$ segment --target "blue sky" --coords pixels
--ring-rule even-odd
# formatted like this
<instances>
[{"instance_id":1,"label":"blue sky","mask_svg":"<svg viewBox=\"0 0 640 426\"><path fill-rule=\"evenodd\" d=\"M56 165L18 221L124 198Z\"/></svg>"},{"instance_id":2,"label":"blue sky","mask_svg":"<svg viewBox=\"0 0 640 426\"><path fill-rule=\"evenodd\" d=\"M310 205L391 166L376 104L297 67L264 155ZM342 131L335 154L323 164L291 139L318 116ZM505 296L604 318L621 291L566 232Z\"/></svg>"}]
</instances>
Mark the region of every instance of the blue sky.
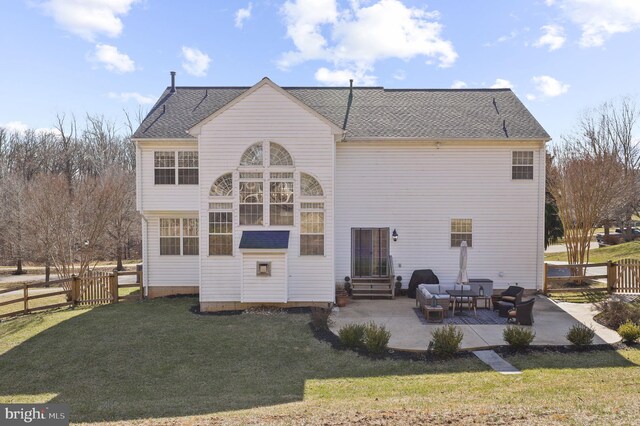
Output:
<instances>
[{"instance_id":1,"label":"blue sky","mask_svg":"<svg viewBox=\"0 0 640 426\"><path fill-rule=\"evenodd\" d=\"M347 85L349 76L355 78L357 85L379 85L392 88L511 87L555 139L571 131L579 114L586 108L623 95L640 96L640 53L640 0L470 0L466 1L360 0L217 1L105 0L10 0L3 3L0 51L3 62L0 72L4 102L0 102L0 125L13 129L52 127L57 113L74 114L81 121L86 112L122 122L124 109L135 112L140 105L146 111L169 83L169 71L176 70L178 86L251 86L266 75L281 86Z\"/></svg>"}]
</instances>

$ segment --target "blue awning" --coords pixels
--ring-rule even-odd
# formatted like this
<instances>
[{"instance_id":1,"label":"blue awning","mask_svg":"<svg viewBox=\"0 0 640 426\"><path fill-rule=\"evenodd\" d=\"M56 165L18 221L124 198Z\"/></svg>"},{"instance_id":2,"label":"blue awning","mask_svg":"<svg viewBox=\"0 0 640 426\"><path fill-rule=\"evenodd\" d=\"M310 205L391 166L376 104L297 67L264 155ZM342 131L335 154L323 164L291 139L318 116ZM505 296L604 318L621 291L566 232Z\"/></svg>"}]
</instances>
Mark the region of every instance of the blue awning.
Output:
<instances>
[{"instance_id":1,"label":"blue awning","mask_svg":"<svg viewBox=\"0 0 640 426\"><path fill-rule=\"evenodd\" d=\"M289 235L290 231L243 231L239 247L241 249L288 249Z\"/></svg>"}]
</instances>

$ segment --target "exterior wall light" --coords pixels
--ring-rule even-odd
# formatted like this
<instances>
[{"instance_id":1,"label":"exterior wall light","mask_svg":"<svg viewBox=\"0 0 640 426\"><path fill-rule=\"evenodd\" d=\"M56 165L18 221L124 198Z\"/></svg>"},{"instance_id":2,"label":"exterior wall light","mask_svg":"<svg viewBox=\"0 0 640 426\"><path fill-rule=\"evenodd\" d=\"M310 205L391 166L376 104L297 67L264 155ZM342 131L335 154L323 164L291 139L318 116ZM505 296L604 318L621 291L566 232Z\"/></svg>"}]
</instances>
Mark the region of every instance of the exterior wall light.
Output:
<instances>
[{"instance_id":1,"label":"exterior wall light","mask_svg":"<svg viewBox=\"0 0 640 426\"><path fill-rule=\"evenodd\" d=\"M393 241L397 241L398 239L398 234L395 228L392 233L392 237Z\"/></svg>"}]
</instances>

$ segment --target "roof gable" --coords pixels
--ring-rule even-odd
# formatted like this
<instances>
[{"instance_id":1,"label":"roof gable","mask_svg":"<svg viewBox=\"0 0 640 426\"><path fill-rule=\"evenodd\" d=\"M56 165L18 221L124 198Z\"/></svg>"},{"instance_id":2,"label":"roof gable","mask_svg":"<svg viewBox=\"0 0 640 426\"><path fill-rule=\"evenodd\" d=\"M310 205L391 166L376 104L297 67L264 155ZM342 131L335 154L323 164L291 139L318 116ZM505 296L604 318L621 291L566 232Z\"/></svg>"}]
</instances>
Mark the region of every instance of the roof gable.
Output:
<instances>
[{"instance_id":1,"label":"roof gable","mask_svg":"<svg viewBox=\"0 0 640 426\"><path fill-rule=\"evenodd\" d=\"M334 134L341 133L342 129L329 120L314 109L310 107L274 83L269 78L264 77L261 81L242 93L231 101L214 112L209 116L188 129L188 133L194 136L198 136L202 127L203 126L214 119L218 116L250 96L264 86L269 86L276 91L331 127Z\"/></svg>"}]
</instances>

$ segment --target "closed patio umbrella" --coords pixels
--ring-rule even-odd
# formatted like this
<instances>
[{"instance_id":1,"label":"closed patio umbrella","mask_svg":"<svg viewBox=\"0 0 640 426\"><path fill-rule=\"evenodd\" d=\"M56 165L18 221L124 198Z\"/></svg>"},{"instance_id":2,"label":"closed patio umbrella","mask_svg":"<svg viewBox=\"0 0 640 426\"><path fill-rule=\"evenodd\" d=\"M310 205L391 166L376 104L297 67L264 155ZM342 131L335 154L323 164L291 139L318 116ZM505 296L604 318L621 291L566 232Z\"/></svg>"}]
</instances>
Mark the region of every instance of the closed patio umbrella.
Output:
<instances>
[{"instance_id":1,"label":"closed patio umbrella","mask_svg":"<svg viewBox=\"0 0 640 426\"><path fill-rule=\"evenodd\" d=\"M463 285L468 283L469 281L467 273L467 242L462 240L460 247L460 259L459 264L460 270L457 279L457 283Z\"/></svg>"},{"instance_id":2,"label":"closed patio umbrella","mask_svg":"<svg viewBox=\"0 0 640 426\"><path fill-rule=\"evenodd\" d=\"M462 240L460 247L460 255L459 266L460 268L456 283L461 285L461 289L462 295L460 298L460 306L462 307L463 298L464 290L464 285L468 283L469 281L467 273L467 242ZM462 309L461 309L460 314L462 314Z\"/></svg>"}]
</instances>

